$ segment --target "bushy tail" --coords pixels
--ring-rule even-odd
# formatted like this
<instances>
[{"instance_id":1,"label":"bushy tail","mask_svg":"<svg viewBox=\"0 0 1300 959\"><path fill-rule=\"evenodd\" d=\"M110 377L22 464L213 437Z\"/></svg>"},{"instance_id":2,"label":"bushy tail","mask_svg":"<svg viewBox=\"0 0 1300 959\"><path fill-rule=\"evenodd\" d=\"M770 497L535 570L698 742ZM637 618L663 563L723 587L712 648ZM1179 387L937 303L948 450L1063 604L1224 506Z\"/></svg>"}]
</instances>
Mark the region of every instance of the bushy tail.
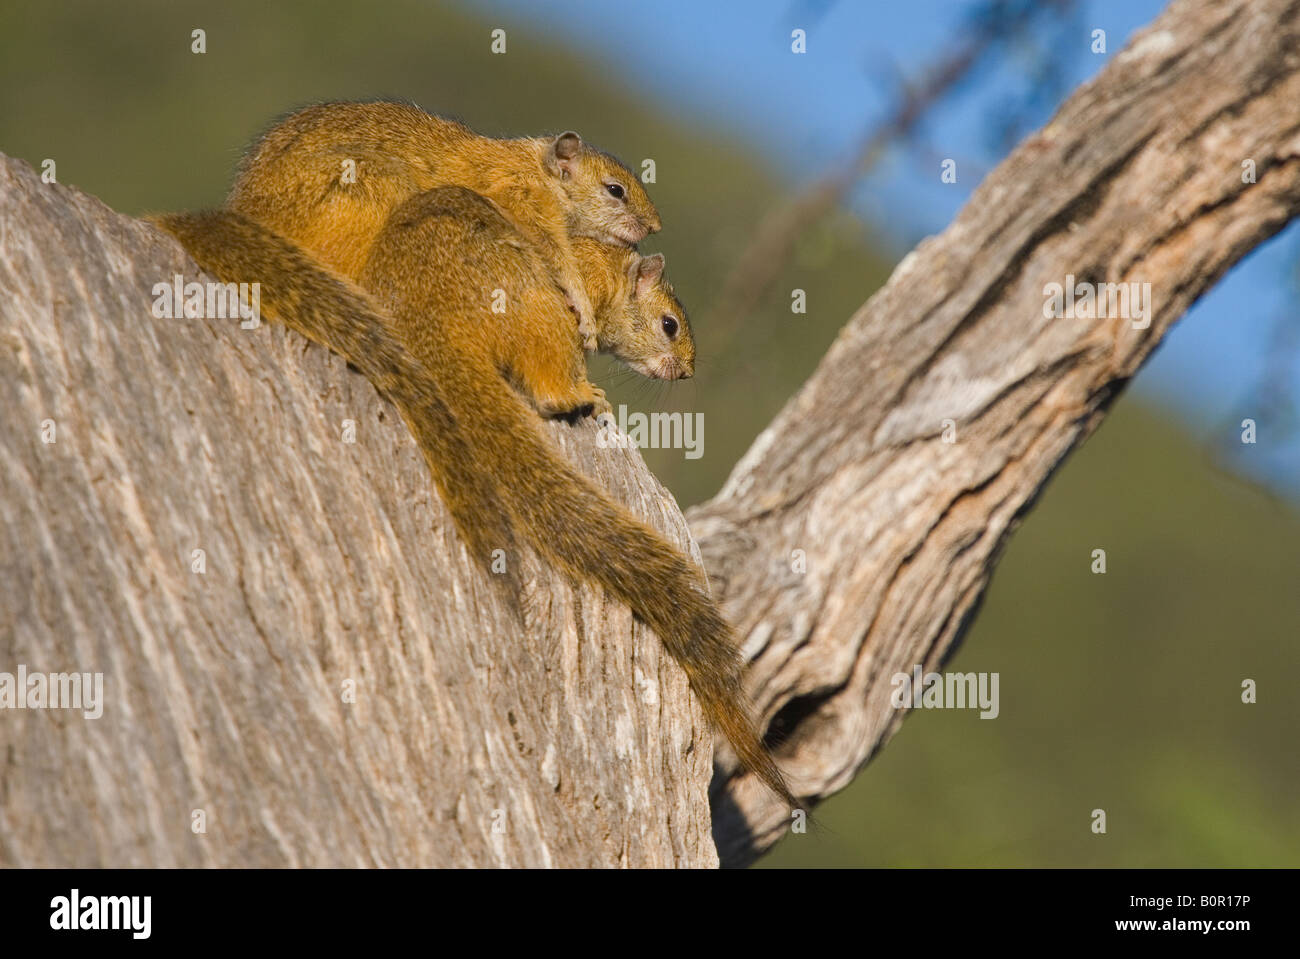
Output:
<instances>
[{"instance_id":1,"label":"bushy tail","mask_svg":"<svg viewBox=\"0 0 1300 959\"><path fill-rule=\"evenodd\" d=\"M496 548L513 555L518 531L544 556L579 580L597 583L624 602L653 629L686 674L710 721L732 746L741 762L793 808L799 806L761 739L742 682L742 664L731 629L704 588L700 573L685 555L661 535L620 507L554 450L539 428L537 418L491 366L469 351L447 350L436 379L391 333L362 289L331 273L289 241L229 210L155 216L154 221L177 238L201 267L225 282L260 282L261 304L267 315L350 361L396 404L421 447L441 493L472 553L485 565ZM494 477L512 477L511 483L497 483Z\"/></svg>"},{"instance_id":2,"label":"bushy tail","mask_svg":"<svg viewBox=\"0 0 1300 959\"><path fill-rule=\"evenodd\" d=\"M681 550L652 528L636 519L564 459L541 432L537 416L488 363L469 351L451 350L438 375L457 422L474 425L466 440L476 446L476 462L491 475L513 477L500 491L517 529L544 556L579 580L596 583L625 603L652 628L685 672L710 721L732 746L741 762L793 808L799 805L760 738L742 681L742 661L731 629L706 591L701 573ZM483 514L480 508L464 521L472 523Z\"/></svg>"},{"instance_id":3,"label":"bushy tail","mask_svg":"<svg viewBox=\"0 0 1300 959\"><path fill-rule=\"evenodd\" d=\"M257 282L260 286L260 306L265 315L348 360L395 404L416 439L455 519L470 513L481 518L472 529L463 529L473 554L485 562L494 549L514 550L516 540L505 509L490 478L477 468L448 407L429 371L396 339L380 317L378 308L361 288L328 270L290 241L239 214L223 210L158 215L149 219L177 238L201 268L224 282Z\"/></svg>"}]
</instances>

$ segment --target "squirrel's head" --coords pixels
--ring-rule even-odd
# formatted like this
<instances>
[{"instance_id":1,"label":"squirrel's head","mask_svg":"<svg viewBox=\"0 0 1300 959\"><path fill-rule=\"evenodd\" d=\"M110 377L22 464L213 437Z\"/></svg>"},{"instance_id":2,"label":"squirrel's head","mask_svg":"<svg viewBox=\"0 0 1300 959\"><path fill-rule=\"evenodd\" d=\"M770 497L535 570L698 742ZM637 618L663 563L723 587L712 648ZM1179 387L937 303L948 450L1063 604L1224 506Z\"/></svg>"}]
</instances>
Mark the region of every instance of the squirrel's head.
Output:
<instances>
[{"instance_id":1,"label":"squirrel's head","mask_svg":"<svg viewBox=\"0 0 1300 959\"><path fill-rule=\"evenodd\" d=\"M684 309L664 276L665 259L661 253L643 257L634 251L627 251L611 315L599 324L598 346L601 351L612 354L636 371L647 377L670 380L693 376L695 355L693 336Z\"/></svg>"},{"instance_id":2,"label":"squirrel's head","mask_svg":"<svg viewBox=\"0 0 1300 959\"><path fill-rule=\"evenodd\" d=\"M589 237L603 243L630 247L661 228L660 216L634 173L615 158L584 143L578 134L570 131L544 142L543 166L566 199L570 232L575 235Z\"/></svg>"}]
</instances>

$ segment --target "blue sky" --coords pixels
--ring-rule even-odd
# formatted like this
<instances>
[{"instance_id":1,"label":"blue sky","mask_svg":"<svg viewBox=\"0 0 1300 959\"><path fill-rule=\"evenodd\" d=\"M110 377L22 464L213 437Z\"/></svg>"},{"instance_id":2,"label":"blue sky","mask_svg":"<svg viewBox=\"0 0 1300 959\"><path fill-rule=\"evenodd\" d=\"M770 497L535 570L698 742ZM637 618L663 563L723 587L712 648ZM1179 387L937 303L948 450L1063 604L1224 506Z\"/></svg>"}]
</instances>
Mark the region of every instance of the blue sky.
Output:
<instances>
[{"instance_id":1,"label":"blue sky","mask_svg":"<svg viewBox=\"0 0 1300 959\"><path fill-rule=\"evenodd\" d=\"M665 109L729 132L761 149L768 162L795 183L812 178L850 154L862 132L890 108L890 83L899 77L913 77L963 38L969 0L776 0L614 2L595 0L479 0L474 6L501 18L501 26L523 21L606 63L617 80L658 100ZM1177 412L1196 436L1222 441L1228 424L1254 413L1247 399L1272 357L1271 332L1281 318L1300 322L1291 278L1300 255L1300 228L1294 226L1250 255L1178 324L1134 382L1134 391ZM923 137L937 156L958 158L959 183L942 186L928 161L921 169L912 150L896 150L855 193L853 205L901 255L923 237L943 230L985 173L1005 154L991 132L1007 103L1024 101L1030 60L1022 50L1001 52L968 86L932 110ZM1135 30L1153 20L1165 5L1159 0L1084 0L1057 40L1046 48L1067 92L1095 74ZM1300 491L1300 445L1292 429L1286 438L1261 433L1259 448L1250 450L1251 470L1275 484ZM1049 96L1025 114L1030 130L1044 123L1059 101ZM789 55L791 29L807 31L807 55ZM1093 29L1106 30L1107 52L1100 56L1089 49ZM1287 383L1300 392L1300 359L1291 355Z\"/></svg>"}]
</instances>

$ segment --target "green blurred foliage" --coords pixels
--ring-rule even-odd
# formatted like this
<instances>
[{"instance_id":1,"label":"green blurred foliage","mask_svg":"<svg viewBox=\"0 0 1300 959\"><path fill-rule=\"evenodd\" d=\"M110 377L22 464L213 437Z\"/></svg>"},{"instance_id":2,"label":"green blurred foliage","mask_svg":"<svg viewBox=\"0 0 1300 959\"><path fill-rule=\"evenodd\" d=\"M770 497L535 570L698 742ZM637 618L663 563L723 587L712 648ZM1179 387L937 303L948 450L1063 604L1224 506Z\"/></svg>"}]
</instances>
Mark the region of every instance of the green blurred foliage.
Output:
<instances>
[{"instance_id":1,"label":"green blurred foliage","mask_svg":"<svg viewBox=\"0 0 1300 959\"><path fill-rule=\"evenodd\" d=\"M771 864L1007 865L1191 865L1295 863L1300 845L1295 761L1298 521L1285 509L1218 477L1168 422L1123 400L1096 440L1070 461L1008 550L984 610L951 667L1002 673L1002 717L983 722L967 711L918 712L852 787L823 808L827 834L787 840L768 860ZM716 305L722 282L753 225L787 190L754 147L725 139L670 103L654 103L603 67L497 16L491 24L460 8L421 0L364 2L84 2L0 7L0 149L35 164L54 157L59 177L129 214L221 203L244 146L274 118L304 103L340 98L401 97L499 136L575 129L638 169L643 158L655 159L658 180L650 187L666 226L643 247L667 254L670 274L693 319L700 355L697 378L671 386L632 378L597 365L616 405L705 413L704 457L687 461L681 451L646 451L646 460L685 505L705 499L813 368L843 323L887 275L888 265L861 224L845 213L802 240L793 263L776 266L775 294L753 315L735 317ZM1260 704L1240 706L1238 684L1246 676L1261 682ZM1098 806L1109 812L1109 835L1092 836L1087 814ZM1089 573L1089 552L1100 545L1110 552L1106 576ZM508 30L508 54L491 54L489 29ZM789 290L807 290L808 314L791 314ZM206 30L207 53L191 54L191 30Z\"/></svg>"}]
</instances>

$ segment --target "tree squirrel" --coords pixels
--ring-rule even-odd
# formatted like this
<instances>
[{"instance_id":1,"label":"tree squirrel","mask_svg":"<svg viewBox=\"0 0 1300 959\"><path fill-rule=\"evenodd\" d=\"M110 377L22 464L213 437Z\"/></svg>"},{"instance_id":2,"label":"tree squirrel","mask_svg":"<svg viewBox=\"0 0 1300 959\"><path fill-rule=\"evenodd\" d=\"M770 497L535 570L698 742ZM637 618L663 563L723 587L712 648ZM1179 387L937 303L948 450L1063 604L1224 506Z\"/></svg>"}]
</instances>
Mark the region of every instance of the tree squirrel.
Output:
<instances>
[{"instance_id":1,"label":"tree squirrel","mask_svg":"<svg viewBox=\"0 0 1300 959\"><path fill-rule=\"evenodd\" d=\"M373 295L323 267L295 244L243 216L226 210L161 215L149 218L177 238L201 267L225 282L258 280L265 314L348 360L395 404L417 441L454 520L476 558L486 564L496 548L512 553L521 536L571 576L606 588L652 628L684 670L708 717L749 769L792 808L799 806L759 736L741 679L743 665L730 627L706 591L704 578L685 554L614 502L552 449L506 376L521 385L538 408L557 414L594 410L604 398L570 362L582 353L564 296L547 279L547 265L494 204L466 189L446 188L416 195L393 212L361 274ZM592 243L578 243L580 261L605 263L605 279L591 285L602 346L631 362L690 373L694 358L685 315L663 276L663 258ZM505 289L509 317L526 320L490 332L492 290ZM673 341L669 317L680 320L676 339L689 348L663 351L658 337ZM527 360L534 347L561 365L549 371ZM390 329L390 324L412 337L410 349Z\"/></svg>"},{"instance_id":2,"label":"tree squirrel","mask_svg":"<svg viewBox=\"0 0 1300 959\"><path fill-rule=\"evenodd\" d=\"M374 239L397 204L417 193L441 186L464 186L495 201L524 236L539 249L552 266L577 315L585 349L596 349L593 308L583 286L570 239L586 236L608 245L633 246L661 226L659 215L636 176L615 158L589 146L573 131L551 138L495 139L477 134L458 122L434 116L410 104L391 102L337 102L315 105L295 112L268 130L247 153L226 205L288 238L349 279L357 279Z\"/></svg>"},{"instance_id":3,"label":"tree squirrel","mask_svg":"<svg viewBox=\"0 0 1300 959\"><path fill-rule=\"evenodd\" d=\"M229 200L232 210L156 217L205 269L224 281L260 280L264 313L348 359L397 405L419 444L459 530L480 562L524 539L571 575L612 592L653 628L684 669L710 720L732 745L739 759L791 807L798 805L760 738L741 681L742 663L729 626L708 595L702 573L666 539L618 506L551 448L515 387L545 416L577 416L609 409L603 393L586 380L582 348L605 349L646 375L674 379L693 373L694 347L686 315L664 279L662 256L642 257L630 246L660 226L658 215L636 179L617 161L582 144L575 133L548 140L494 141L402 104L327 104L299 112L266 133L247 159ZM578 300L587 305L586 329L573 322L569 309ZM340 175L348 158L358 163L354 180ZM506 312L490 309L499 290ZM438 189L444 176L462 181Z\"/></svg>"},{"instance_id":4,"label":"tree squirrel","mask_svg":"<svg viewBox=\"0 0 1300 959\"><path fill-rule=\"evenodd\" d=\"M433 374L457 424L473 424L456 432L479 470L498 481L496 489L513 527L543 555L578 580L596 583L624 602L653 629L685 672L708 717L730 742L743 764L793 807L798 806L758 733L742 683L742 662L730 627L708 594L702 573L661 535L616 504L551 447L511 384L518 386L541 411L554 414L593 409L605 400L586 380L581 346L564 298L546 278L546 263L491 201L470 190L452 186L419 194L396 207L377 239L359 280L393 319L402 341ZM620 251L627 264L606 287L613 301L597 298L604 310L643 318L617 325L647 330L658 323L666 335L683 312L662 274L663 258L641 258L633 251ZM467 490L456 490L448 500L473 551L485 563L500 544L495 502L473 503ZM496 323L491 308L494 291L501 291L521 322ZM431 459L443 462L457 451L442 443Z\"/></svg>"}]
</instances>

